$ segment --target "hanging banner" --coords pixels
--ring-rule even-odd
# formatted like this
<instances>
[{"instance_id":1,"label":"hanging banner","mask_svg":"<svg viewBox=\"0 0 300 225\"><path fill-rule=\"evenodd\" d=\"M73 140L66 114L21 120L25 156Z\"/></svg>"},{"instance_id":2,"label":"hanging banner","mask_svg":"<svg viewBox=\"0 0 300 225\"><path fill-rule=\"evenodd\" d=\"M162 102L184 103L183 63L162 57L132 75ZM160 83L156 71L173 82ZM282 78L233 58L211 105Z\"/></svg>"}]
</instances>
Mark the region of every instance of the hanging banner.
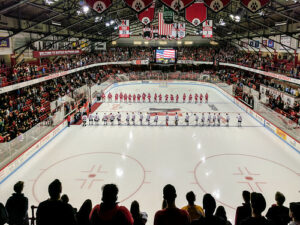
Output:
<instances>
[{"instance_id":1,"label":"hanging banner","mask_svg":"<svg viewBox=\"0 0 300 225\"><path fill-rule=\"evenodd\" d=\"M185 19L189 22L195 26L197 26L199 25L207 19L207 8L204 3L196 2L192 4L185 9Z\"/></svg>"},{"instance_id":2,"label":"hanging banner","mask_svg":"<svg viewBox=\"0 0 300 225\"><path fill-rule=\"evenodd\" d=\"M33 51L33 57L36 58L49 57L58 56L71 55L75 55L80 54L83 52L80 50L50 50L48 51Z\"/></svg>"},{"instance_id":3,"label":"hanging banner","mask_svg":"<svg viewBox=\"0 0 300 225\"><path fill-rule=\"evenodd\" d=\"M242 5L247 9L251 11L253 13L255 13L266 6L270 3L270 0L241 0Z\"/></svg>"},{"instance_id":4,"label":"hanging banner","mask_svg":"<svg viewBox=\"0 0 300 225\"><path fill-rule=\"evenodd\" d=\"M177 23L173 23L172 26L171 31L171 35L168 37L171 39L176 39L177 37L178 26Z\"/></svg>"},{"instance_id":5,"label":"hanging banner","mask_svg":"<svg viewBox=\"0 0 300 225\"><path fill-rule=\"evenodd\" d=\"M172 24L174 21L173 16L174 18L174 12L169 8L165 6L164 5L163 17L164 23L167 24Z\"/></svg>"},{"instance_id":6,"label":"hanging banner","mask_svg":"<svg viewBox=\"0 0 300 225\"><path fill-rule=\"evenodd\" d=\"M203 32L202 37L205 38L212 38L213 36L213 21L211 20L206 20L203 24Z\"/></svg>"},{"instance_id":7,"label":"hanging banner","mask_svg":"<svg viewBox=\"0 0 300 225\"><path fill-rule=\"evenodd\" d=\"M183 39L185 37L186 31L185 27L185 23L178 23L177 26L177 35L178 39Z\"/></svg>"},{"instance_id":8,"label":"hanging banner","mask_svg":"<svg viewBox=\"0 0 300 225\"><path fill-rule=\"evenodd\" d=\"M153 0L124 0L124 1L128 7L132 8L134 10L139 13L140 12L141 12L145 9L151 6Z\"/></svg>"},{"instance_id":9,"label":"hanging banner","mask_svg":"<svg viewBox=\"0 0 300 225\"><path fill-rule=\"evenodd\" d=\"M129 20L121 20L121 24L119 26L119 38L128 38L130 37L130 33Z\"/></svg>"},{"instance_id":10,"label":"hanging banner","mask_svg":"<svg viewBox=\"0 0 300 225\"><path fill-rule=\"evenodd\" d=\"M86 3L97 12L99 13L103 13L106 10L111 6L112 6L112 0L86 0Z\"/></svg>"},{"instance_id":11,"label":"hanging banner","mask_svg":"<svg viewBox=\"0 0 300 225\"><path fill-rule=\"evenodd\" d=\"M215 12L219 12L220 11L226 7L230 4L230 0L204 0L204 2L207 6L209 8Z\"/></svg>"},{"instance_id":12,"label":"hanging banner","mask_svg":"<svg viewBox=\"0 0 300 225\"><path fill-rule=\"evenodd\" d=\"M274 41L272 40L268 40L268 47L273 48L274 48Z\"/></svg>"},{"instance_id":13,"label":"hanging banner","mask_svg":"<svg viewBox=\"0 0 300 225\"><path fill-rule=\"evenodd\" d=\"M177 12L181 11L182 10L194 2L194 0L161 0L161 2L173 10Z\"/></svg>"},{"instance_id":14,"label":"hanging banner","mask_svg":"<svg viewBox=\"0 0 300 225\"><path fill-rule=\"evenodd\" d=\"M289 49L287 46L291 46L291 37L287 36L280 36L281 41L279 42L285 46L280 45L280 50Z\"/></svg>"},{"instance_id":15,"label":"hanging banner","mask_svg":"<svg viewBox=\"0 0 300 225\"><path fill-rule=\"evenodd\" d=\"M149 26L145 26L143 29L143 38L148 40L152 39L152 30L150 26L148 25Z\"/></svg>"},{"instance_id":16,"label":"hanging banner","mask_svg":"<svg viewBox=\"0 0 300 225\"><path fill-rule=\"evenodd\" d=\"M0 48L9 48L10 46L9 38L1 37L0 38Z\"/></svg>"},{"instance_id":17,"label":"hanging banner","mask_svg":"<svg viewBox=\"0 0 300 225\"><path fill-rule=\"evenodd\" d=\"M152 5L148 8L142 12L138 14L138 18L140 22L141 21L144 25L148 25L149 24L153 21L155 12L155 1L153 1Z\"/></svg>"}]
</instances>

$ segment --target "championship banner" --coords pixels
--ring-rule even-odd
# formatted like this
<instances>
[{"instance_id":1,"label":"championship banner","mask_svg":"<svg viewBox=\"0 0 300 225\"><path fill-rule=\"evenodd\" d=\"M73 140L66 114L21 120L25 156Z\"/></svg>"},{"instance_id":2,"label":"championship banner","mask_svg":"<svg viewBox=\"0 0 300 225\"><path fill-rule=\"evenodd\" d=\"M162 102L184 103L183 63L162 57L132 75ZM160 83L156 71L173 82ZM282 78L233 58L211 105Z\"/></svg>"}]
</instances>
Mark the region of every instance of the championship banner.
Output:
<instances>
[{"instance_id":1,"label":"championship banner","mask_svg":"<svg viewBox=\"0 0 300 225\"><path fill-rule=\"evenodd\" d=\"M155 1L153 1L152 5L148 8L142 12L138 14L138 18L140 22L141 21L144 25L147 25L153 21L155 12Z\"/></svg>"},{"instance_id":2,"label":"championship banner","mask_svg":"<svg viewBox=\"0 0 300 225\"><path fill-rule=\"evenodd\" d=\"M124 0L124 1L128 7L132 8L134 10L139 13L140 12L141 12L145 9L151 6L151 5L153 1L154 0Z\"/></svg>"},{"instance_id":3,"label":"championship banner","mask_svg":"<svg viewBox=\"0 0 300 225\"><path fill-rule=\"evenodd\" d=\"M112 6L112 0L86 0L86 3L97 12L99 13L103 13L106 10L111 6Z\"/></svg>"},{"instance_id":4,"label":"championship banner","mask_svg":"<svg viewBox=\"0 0 300 225\"><path fill-rule=\"evenodd\" d=\"M171 35L168 37L171 39L176 39L177 38L177 34L178 28L176 27L178 27L177 23L173 23L172 26L171 31Z\"/></svg>"},{"instance_id":5,"label":"championship banner","mask_svg":"<svg viewBox=\"0 0 300 225\"><path fill-rule=\"evenodd\" d=\"M175 11L178 12L182 10L194 2L194 0L161 0L162 3L170 8Z\"/></svg>"},{"instance_id":6,"label":"championship banner","mask_svg":"<svg viewBox=\"0 0 300 225\"><path fill-rule=\"evenodd\" d=\"M211 20L206 20L203 24L203 33L202 37L205 38L212 38L213 36L213 21Z\"/></svg>"},{"instance_id":7,"label":"championship banner","mask_svg":"<svg viewBox=\"0 0 300 225\"><path fill-rule=\"evenodd\" d=\"M240 1L245 8L249 10L253 13L255 13L266 6L270 3L270 0L242 0Z\"/></svg>"},{"instance_id":8,"label":"championship banner","mask_svg":"<svg viewBox=\"0 0 300 225\"><path fill-rule=\"evenodd\" d=\"M55 50L51 51L33 51L33 56L34 58L49 57L55 56L72 55L80 54L83 52L80 50Z\"/></svg>"},{"instance_id":9,"label":"championship banner","mask_svg":"<svg viewBox=\"0 0 300 225\"><path fill-rule=\"evenodd\" d=\"M10 46L9 38L0 37L0 48L9 48Z\"/></svg>"},{"instance_id":10,"label":"championship banner","mask_svg":"<svg viewBox=\"0 0 300 225\"><path fill-rule=\"evenodd\" d=\"M185 19L189 22L195 26L197 26L199 25L207 19L207 8L204 3L196 2L192 4L185 9Z\"/></svg>"},{"instance_id":11,"label":"championship banner","mask_svg":"<svg viewBox=\"0 0 300 225\"><path fill-rule=\"evenodd\" d=\"M204 2L207 6L209 8L215 12L219 12L220 11L230 4L230 0L204 0Z\"/></svg>"},{"instance_id":12,"label":"championship banner","mask_svg":"<svg viewBox=\"0 0 300 225\"><path fill-rule=\"evenodd\" d=\"M121 24L119 26L119 38L129 38L130 36L129 20L121 20Z\"/></svg>"},{"instance_id":13,"label":"championship banner","mask_svg":"<svg viewBox=\"0 0 300 225\"><path fill-rule=\"evenodd\" d=\"M150 26L145 26L143 29L143 38L149 40L153 38L152 35L152 30Z\"/></svg>"},{"instance_id":14,"label":"championship banner","mask_svg":"<svg viewBox=\"0 0 300 225\"><path fill-rule=\"evenodd\" d=\"M178 39L183 39L185 37L186 31L185 27L185 23L178 23L177 26L177 35Z\"/></svg>"}]
</instances>

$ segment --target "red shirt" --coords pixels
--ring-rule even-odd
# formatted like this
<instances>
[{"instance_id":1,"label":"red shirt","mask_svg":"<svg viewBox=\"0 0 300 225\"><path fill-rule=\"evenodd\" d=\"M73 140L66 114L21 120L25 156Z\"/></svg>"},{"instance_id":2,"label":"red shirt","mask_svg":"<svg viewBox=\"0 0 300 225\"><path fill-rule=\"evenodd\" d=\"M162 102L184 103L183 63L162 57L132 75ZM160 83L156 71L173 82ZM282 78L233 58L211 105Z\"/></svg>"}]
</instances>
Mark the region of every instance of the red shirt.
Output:
<instances>
[{"instance_id":1,"label":"red shirt","mask_svg":"<svg viewBox=\"0 0 300 225\"><path fill-rule=\"evenodd\" d=\"M154 220L154 225L186 225L190 224L190 219L189 215L187 211L176 208L168 208L166 209L160 210L156 212Z\"/></svg>"}]
</instances>

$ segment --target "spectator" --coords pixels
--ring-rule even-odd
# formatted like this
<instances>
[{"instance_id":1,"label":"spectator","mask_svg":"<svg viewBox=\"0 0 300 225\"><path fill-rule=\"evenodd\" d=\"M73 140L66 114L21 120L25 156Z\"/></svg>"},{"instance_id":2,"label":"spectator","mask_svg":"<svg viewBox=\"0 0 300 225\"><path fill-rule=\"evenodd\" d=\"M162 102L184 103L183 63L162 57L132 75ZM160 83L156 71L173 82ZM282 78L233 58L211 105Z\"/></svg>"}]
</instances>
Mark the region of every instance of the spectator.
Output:
<instances>
[{"instance_id":1,"label":"spectator","mask_svg":"<svg viewBox=\"0 0 300 225\"><path fill-rule=\"evenodd\" d=\"M134 225L145 225L147 221L148 216L147 213L144 212L140 212L139 203L137 201L133 201L131 205L130 211L134 220Z\"/></svg>"},{"instance_id":2,"label":"spectator","mask_svg":"<svg viewBox=\"0 0 300 225\"><path fill-rule=\"evenodd\" d=\"M197 220L194 221L190 224L195 225L226 225L226 224L225 220L213 215L216 208L216 202L212 195L208 194L205 194L203 198L203 207L205 211L205 217L201 217Z\"/></svg>"},{"instance_id":3,"label":"spectator","mask_svg":"<svg viewBox=\"0 0 300 225\"><path fill-rule=\"evenodd\" d=\"M3 225L8 222L8 217L7 212L3 204L1 202L0 204L0 225Z\"/></svg>"},{"instance_id":4,"label":"spectator","mask_svg":"<svg viewBox=\"0 0 300 225\"><path fill-rule=\"evenodd\" d=\"M219 217L224 220L226 221L226 225L232 225L230 221L227 220L227 217L225 209L223 206L219 206L216 211L215 216Z\"/></svg>"},{"instance_id":5,"label":"spectator","mask_svg":"<svg viewBox=\"0 0 300 225\"><path fill-rule=\"evenodd\" d=\"M62 186L61 182L57 179L55 180L49 185L48 190L50 197L50 199L40 203L37 209L36 215L36 219L37 225L75 225L76 223L75 217L73 212L73 208L68 204L63 203L60 199L60 197L62 190Z\"/></svg>"},{"instance_id":6,"label":"spectator","mask_svg":"<svg viewBox=\"0 0 300 225\"><path fill-rule=\"evenodd\" d=\"M187 211L180 209L177 208L175 204L175 200L177 196L176 192L175 187L170 184L169 184L164 187L163 192L163 197L167 202L167 207L164 209L157 211L155 215L154 221L154 225L186 225L190 223L190 219Z\"/></svg>"},{"instance_id":7,"label":"spectator","mask_svg":"<svg viewBox=\"0 0 300 225\"><path fill-rule=\"evenodd\" d=\"M251 217L250 217L246 219L241 222L241 225L268 225L270 224L266 218L262 216L262 212L264 211L266 207L266 203L265 199L261 193L259 193L253 192L251 195L251 205L252 213Z\"/></svg>"},{"instance_id":8,"label":"spectator","mask_svg":"<svg viewBox=\"0 0 300 225\"><path fill-rule=\"evenodd\" d=\"M20 181L14 185L14 189L15 193L12 194L12 195L7 201L5 206L8 213L8 224L11 225L27 225L29 224L28 213L28 201L27 196L26 198L22 192L24 186L24 182Z\"/></svg>"},{"instance_id":9,"label":"spectator","mask_svg":"<svg viewBox=\"0 0 300 225\"><path fill-rule=\"evenodd\" d=\"M292 202L294 203L290 203L290 216L292 219L292 221L288 224L291 225L299 225L300 223L300 202Z\"/></svg>"},{"instance_id":10,"label":"spectator","mask_svg":"<svg viewBox=\"0 0 300 225\"><path fill-rule=\"evenodd\" d=\"M245 203L243 203L243 205L238 207L236 211L235 224L236 225L240 225L241 221L249 217L251 217L251 213L250 196L250 192L248 191L243 191L243 193L242 195Z\"/></svg>"},{"instance_id":11,"label":"spectator","mask_svg":"<svg viewBox=\"0 0 300 225\"><path fill-rule=\"evenodd\" d=\"M116 225L133 225L133 219L130 213L126 207L122 206L118 206L117 202L118 188L115 184L107 184L103 186L102 191L102 203L95 206L92 211L90 215L90 221L91 225L111 224Z\"/></svg>"},{"instance_id":12,"label":"spectator","mask_svg":"<svg viewBox=\"0 0 300 225\"><path fill-rule=\"evenodd\" d=\"M191 221L196 220L203 216L204 218L204 212L202 208L202 207L199 206L194 204L196 200L196 196L195 196L194 192L191 191L186 194L186 200L188 201L188 205L182 208L184 210L188 211L189 215L191 219Z\"/></svg>"},{"instance_id":13,"label":"spectator","mask_svg":"<svg viewBox=\"0 0 300 225\"><path fill-rule=\"evenodd\" d=\"M82 205L79 210L76 216L78 225L90 225L89 218L90 213L92 209L92 201L89 199L87 199Z\"/></svg>"},{"instance_id":14,"label":"spectator","mask_svg":"<svg viewBox=\"0 0 300 225\"><path fill-rule=\"evenodd\" d=\"M285 201L285 197L282 193L278 192L276 192L275 197L276 204L272 205L272 207L270 207L266 215L267 219L274 225L287 225L290 221L289 213L289 209L283 205Z\"/></svg>"}]
</instances>

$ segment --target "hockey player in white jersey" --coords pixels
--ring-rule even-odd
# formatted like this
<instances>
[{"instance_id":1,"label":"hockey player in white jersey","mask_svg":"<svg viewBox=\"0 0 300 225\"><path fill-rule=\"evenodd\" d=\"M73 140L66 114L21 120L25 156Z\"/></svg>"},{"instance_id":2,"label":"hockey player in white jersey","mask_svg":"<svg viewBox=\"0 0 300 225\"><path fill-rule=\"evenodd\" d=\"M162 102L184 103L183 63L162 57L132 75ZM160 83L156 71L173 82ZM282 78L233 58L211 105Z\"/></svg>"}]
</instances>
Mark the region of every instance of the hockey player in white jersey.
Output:
<instances>
[{"instance_id":1,"label":"hockey player in white jersey","mask_svg":"<svg viewBox=\"0 0 300 225\"><path fill-rule=\"evenodd\" d=\"M242 117L239 113L237 117L238 121L238 127L241 127L242 125Z\"/></svg>"},{"instance_id":2,"label":"hockey player in white jersey","mask_svg":"<svg viewBox=\"0 0 300 225\"><path fill-rule=\"evenodd\" d=\"M104 113L103 119L102 119L104 123L104 125L107 125L108 115L107 117L106 113Z\"/></svg>"},{"instance_id":3,"label":"hockey player in white jersey","mask_svg":"<svg viewBox=\"0 0 300 225\"><path fill-rule=\"evenodd\" d=\"M211 119L212 121L211 114L209 112L207 120L208 124L209 127L211 124Z\"/></svg>"},{"instance_id":4,"label":"hockey player in white jersey","mask_svg":"<svg viewBox=\"0 0 300 225\"><path fill-rule=\"evenodd\" d=\"M121 116L120 112L118 112L117 117L118 125L121 125Z\"/></svg>"},{"instance_id":5,"label":"hockey player in white jersey","mask_svg":"<svg viewBox=\"0 0 300 225\"><path fill-rule=\"evenodd\" d=\"M85 114L82 116L83 126L86 126L87 120L87 115Z\"/></svg>"},{"instance_id":6,"label":"hockey player in white jersey","mask_svg":"<svg viewBox=\"0 0 300 225\"><path fill-rule=\"evenodd\" d=\"M216 124L216 114L214 112L213 119L213 126L217 125Z\"/></svg>"},{"instance_id":7,"label":"hockey player in white jersey","mask_svg":"<svg viewBox=\"0 0 300 225\"><path fill-rule=\"evenodd\" d=\"M218 113L217 118L218 126L222 125L221 124L221 117L220 113Z\"/></svg>"},{"instance_id":8,"label":"hockey player in white jersey","mask_svg":"<svg viewBox=\"0 0 300 225\"><path fill-rule=\"evenodd\" d=\"M157 126L158 120L158 115L157 112L154 118L154 121Z\"/></svg>"},{"instance_id":9,"label":"hockey player in white jersey","mask_svg":"<svg viewBox=\"0 0 300 225\"><path fill-rule=\"evenodd\" d=\"M136 117L134 112L132 112L132 122L135 127L135 119Z\"/></svg>"},{"instance_id":10,"label":"hockey player in white jersey","mask_svg":"<svg viewBox=\"0 0 300 225\"><path fill-rule=\"evenodd\" d=\"M148 127L150 124L150 113L147 113L146 120L148 123Z\"/></svg>"},{"instance_id":11,"label":"hockey player in white jersey","mask_svg":"<svg viewBox=\"0 0 300 225\"><path fill-rule=\"evenodd\" d=\"M128 112L126 115L126 120L128 127L130 124L130 116Z\"/></svg>"},{"instance_id":12,"label":"hockey player in white jersey","mask_svg":"<svg viewBox=\"0 0 300 225\"><path fill-rule=\"evenodd\" d=\"M179 116L178 118L178 113L176 111L175 118L175 126L178 126Z\"/></svg>"},{"instance_id":13,"label":"hockey player in white jersey","mask_svg":"<svg viewBox=\"0 0 300 225\"><path fill-rule=\"evenodd\" d=\"M187 126L189 125L189 115L190 114L186 113L185 121Z\"/></svg>"},{"instance_id":14,"label":"hockey player in white jersey","mask_svg":"<svg viewBox=\"0 0 300 225\"><path fill-rule=\"evenodd\" d=\"M89 125L93 125L93 123L94 119L92 114L89 114Z\"/></svg>"},{"instance_id":15,"label":"hockey player in white jersey","mask_svg":"<svg viewBox=\"0 0 300 225\"><path fill-rule=\"evenodd\" d=\"M205 115L206 114L202 113L201 122L202 122L202 126L204 126L205 122Z\"/></svg>"},{"instance_id":16,"label":"hockey player in white jersey","mask_svg":"<svg viewBox=\"0 0 300 225\"><path fill-rule=\"evenodd\" d=\"M226 126L229 126L230 117L228 113L226 113Z\"/></svg>"},{"instance_id":17,"label":"hockey player in white jersey","mask_svg":"<svg viewBox=\"0 0 300 225\"><path fill-rule=\"evenodd\" d=\"M195 124L197 127L198 124L199 118L198 114L195 113L194 115L195 119Z\"/></svg>"},{"instance_id":18,"label":"hockey player in white jersey","mask_svg":"<svg viewBox=\"0 0 300 225\"><path fill-rule=\"evenodd\" d=\"M168 126L169 118L168 111L166 114L166 119L165 117L166 121L166 126Z\"/></svg>"},{"instance_id":19,"label":"hockey player in white jersey","mask_svg":"<svg viewBox=\"0 0 300 225\"><path fill-rule=\"evenodd\" d=\"M143 115L141 111L139 116L140 124L141 125L143 125Z\"/></svg>"},{"instance_id":20,"label":"hockey player in white jersey","mask_svg":"<svg viewBox=\"0 0 300 225\"><path fill-rule=\"evenodd\" d=\"M110 119L111 125L113 125L115 117L114 114L110 113Z\"/></svg>"},{"instance_id":21,"label":"hockey player in white jersey","mask_svg":"<svg viewBox=\"0 0 300 225\"><path fill-rule=\"evenodd\" d=\"M95 125L99 125L99 116L97 112L94 118L95 124Z\"/></svg>"}]
</instances>

